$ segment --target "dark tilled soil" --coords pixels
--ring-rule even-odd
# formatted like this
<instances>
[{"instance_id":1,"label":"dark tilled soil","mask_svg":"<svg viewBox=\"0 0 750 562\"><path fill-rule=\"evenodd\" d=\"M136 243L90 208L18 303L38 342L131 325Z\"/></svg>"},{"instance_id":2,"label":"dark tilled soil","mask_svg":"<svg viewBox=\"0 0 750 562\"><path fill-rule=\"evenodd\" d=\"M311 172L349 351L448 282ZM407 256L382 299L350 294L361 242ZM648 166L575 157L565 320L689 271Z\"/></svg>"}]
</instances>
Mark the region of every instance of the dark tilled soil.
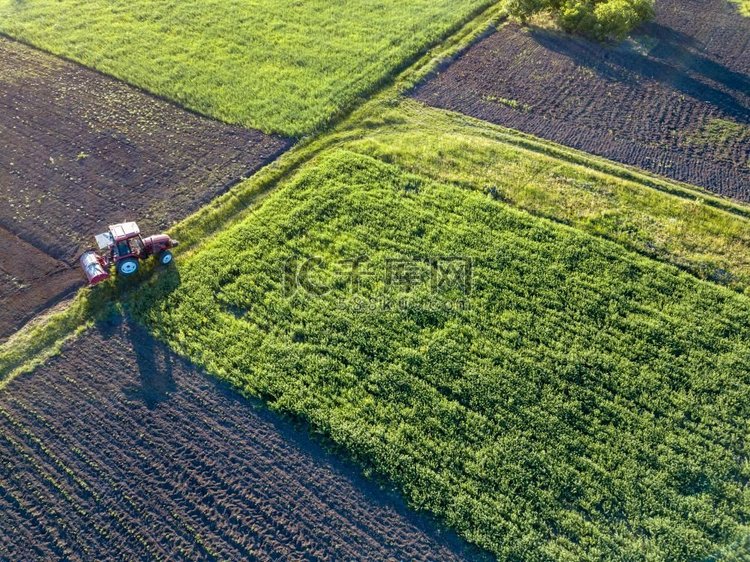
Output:
<instances>
[{"instance_id":1,"label":"dark tilled soil","mask_svg":"<svg viewBox=\"0 0 750 562\"><path fill-rule=\"evenodd\" d=\"M55 259L27 244L11 233L0 227L0 341L14 331L32 315L46 308L72 292L83 283L83 277L79 271L65 263Z\"/></svg>"},{"instance_id":2,"label":"dark tilled soil","mask_svg":"<svg viewBox=\"0 0 750 562\"><path fill-rule=\"evenodd\" d=\"M95 244L92 236L107 229L108 224L136 219L146 235L160 231L191 213L289 147L290 141L203 118L103 75L0 36L0 228L17 235L35 249L25 258L32 269L31 278L41 280L48 261L44 254L73 266L80 251ZM18 327L18 322L6 316L5 308L0 310L0 338L8 334L5 325ZM28 313L12 314L14 319L26 319L40 304L30 296ZM3 275L0 279L0 295L13 290Z\"/></svg>"},{"instance_id":3,"label":"dark tilled soil","mask_svg":"<svg viewBox=\"0 0 750 562\"><path fill-rule=\"evenodd\" d=\"M297 432L286 422L207 377L165 349L138 326L122 323L99 327L65 348L63 353L32 374L21 376L0 393L0 559L20 560L249 559L272 560L454 560L481 557L451 534L406 510L399 500L375 486Z\"/></svg>"},{"instance_id":4,"label":"dark tilled soil","mask_svg":"<svg viewBox=\"0 0 750 562\"><path fill-rule=\"evenodd\" d=\"M516 25L507 25L469 48L453 64L417 88L413 96L431 105L460 112L532 134L676 179L703 186L717 193L750 202L750 19L739 16L736 6L725 0L657 0L657 20L644 26L628 41L608 47L560 33L540 30L525 30Z\"/></svg>"}]
</instances>

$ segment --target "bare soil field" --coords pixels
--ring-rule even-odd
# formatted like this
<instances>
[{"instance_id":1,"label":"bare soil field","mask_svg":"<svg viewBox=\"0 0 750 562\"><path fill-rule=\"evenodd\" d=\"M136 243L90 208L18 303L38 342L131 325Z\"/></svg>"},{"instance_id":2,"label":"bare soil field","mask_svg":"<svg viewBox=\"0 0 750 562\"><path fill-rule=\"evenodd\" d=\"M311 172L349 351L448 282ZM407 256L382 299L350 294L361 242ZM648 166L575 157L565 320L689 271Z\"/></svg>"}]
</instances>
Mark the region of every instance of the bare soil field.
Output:
<instances>
[{"instance_id":1,"label":"bare soil field","mask_svg":"<svg viewBox=\"0 0 750 562\"><path fill-rule=\"evenodd\" d=\"M26 320L55 289L57 281L48 283L45 272L58 271L49 260L61 261L73 268L79 251L93 244L93 235L106 229L110 223L136 219L147 234L159 231L190 214L289 147L291 141L207 119L149 95L103 75L0 36L0 228L21 238L33 248L26 253L23 265L29 272L19 278L35 287L17 301L18 307L2 308L0 315L0 337L6 336ZM4 247L1 260L0 294L6 295L16 290L8 277L18 277L6 268L18 266Z\"/></svg>"},{"instance_id":2,"label":"bare soil field","mask_svg":"<svg viewBox=\"0 0 750 562\"><path fill-rule=\"evenodd\" d=\"M33 314L53 304L82 285L82 276L77 269L40 251L21 240L16 236L0 227L0 311L0 341L28 319Z\"/></svg>"},{"instance_id":3,"label":"bare soil field","mask_svg":"<svg viewBox=\"0 0 750 562\"><path fill-rule=\"evenodd\" d=\"M409 512L398 498L384 491L329 454L286 422L202 374L152 339L143 329L123 321L90 331L37 371L14 380L0 395L0 558L18 560L53 559L81 560L132 559L387 560L458 560L483 556L431 522Z\"/></svg>"},{"instance_id":4,"label":"bare soil field","mask_svg":"<svg viewBox=\"0 0 750 562\"><path fill-rule=\"evenodd\" d=\"M553 31L529 29L510 24L477 42L452 64L414 90L415 98L437 107L457 111L676 179L702 186L723 195L750 202L750 19L739 15L737 6L725 0L657 0L657 19L641 27L632 38L616 46L605 46Z\"/></svg>"}]
</instances>

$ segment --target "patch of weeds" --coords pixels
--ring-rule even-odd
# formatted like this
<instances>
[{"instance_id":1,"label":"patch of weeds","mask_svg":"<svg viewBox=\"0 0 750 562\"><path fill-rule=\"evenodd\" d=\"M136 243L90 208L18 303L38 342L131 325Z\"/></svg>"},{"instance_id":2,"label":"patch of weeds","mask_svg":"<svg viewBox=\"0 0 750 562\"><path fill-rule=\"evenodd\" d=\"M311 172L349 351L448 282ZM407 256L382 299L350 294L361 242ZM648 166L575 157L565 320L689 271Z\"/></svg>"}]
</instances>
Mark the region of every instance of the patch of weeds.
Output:
<instances>
[{"instance_id":1,"label":"patch of weeds","mask_svg":"<svg viewBox=\"0 0 750 562\"><path fill-rule=\"evenodd\" d=\"M723 268L719 267L715 267L708 273L707 278L713 282L724 285L729 285L735 281L735 276L730 272Z\"/></svg>"},{"instance_id":2,"label":"patch of weeds","mask_svg":"<svg viewBox=\"0 0 750 562\"><path fill-rule=\"evenodd\" d=\"M532 28L536 28L556 32L561 32L563 31L552 10L544 10L530 16L526 21L527 25Z\"/></svg>"},{"instance_id":3,"label":"patch of weeds","mask_svg":"<svg viewBox=\"0 0 750 562\"><path fill-rule=\"evenodd\" d=\"M654 37L646 35L638 35L636 36L630 37L622 43L622 47L626 49L632 50L647 57L651 52L659 43L658 39Z\"/></svg>"},{"instance_id":4,"label":"patch of weeds","mask_svg":"<svg viewBox=\"0 0 750 562\"><path fill-rule=\"evenodd\" d=\"M495 201L507 203L513 202L503 193L504 192L496 187L498 186L489 186L485 191L489 197Z\"/></svg>"},{"instance_id":5,"label":"patch of weeds","mask_svg":"<svg viewBox=\"0 0 750 562\"><path fill-rule=\"evenodd\" d=\"M527 104L520 102L516 100L491 95L482 96L484 100L489 102L504 105L513 109L522 111L528 113L532 111L533 107Z\"/></svg>"},{"instance_id":6,"label":"patch of weeds","mask_svg":"<svg viewBox=\"0 0 750 562\"><path fill-rule=\"evenodd\" d=\"M728 151L730 147L740 143L750 143L750 126L727 119L716 118L708 121L696 131L686 136L683 142L686 146L702 147L713 147L719 152L724 152Z\"/></svg>"},{"instance_id":7,"label":"patch of weeds","mask_svg":"<svg viewBox=\"0 0 750 562\"><path fill-rule=\"evenodd\" d=\"M418 178L413 176L407 176L402 183L402 188L405 193L419 193L422 181Z\"/></svg>"}]
</instances>

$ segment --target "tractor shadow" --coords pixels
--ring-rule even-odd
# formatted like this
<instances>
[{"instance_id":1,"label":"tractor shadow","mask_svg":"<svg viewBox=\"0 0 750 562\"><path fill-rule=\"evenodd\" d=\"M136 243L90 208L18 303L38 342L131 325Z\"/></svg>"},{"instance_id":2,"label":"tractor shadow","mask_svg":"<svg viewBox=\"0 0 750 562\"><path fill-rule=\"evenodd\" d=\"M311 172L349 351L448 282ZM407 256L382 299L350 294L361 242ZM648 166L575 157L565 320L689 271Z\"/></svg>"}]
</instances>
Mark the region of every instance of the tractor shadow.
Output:
<instances>
[{"instance_id":1,"label":"tractor shadow","mask_svg":"<svg viewBox=\"0 0 750 562\"><path fill-rule=\"evenodd\" d=\"M127 340L135 359L136 367L140 378L139 385L124 388L125 395L132 399L141 400L149 410L153 410L162 402L168 400L170 395L176 390L176 385L173 375L173 355L166 345L158 341L142 326L133 320L127 319L125 329Z\"/></svg>"},{"instance_id":2,"label":"tractor shadow","mask_svg":"<svg viewBox=\"0 0 750 562\"><path fill-rule=\"evenodd\" d=\"M97 328L105 339L119 340L122 346L122 352L118 358L122 363L122 369L128 371L137 370L137 384L131 384L122 389L128 399L141 402L150 410L157 408L160 403L167 401L177 388L173 374L174 355L167 345L158 340L140 323L128 313L112 310L107 317L101 318L97 323ZM171 267L160 272L158 282L152 285L136 286L138 282L144 283L146 279L129 279L117 284L117 290L125 305L126 309L134 305L138 308L144 306L143 301L157 302L180 285L180 277L177 268ZM132 380L133 376L123 372L123 379Z\"/></svg>"}]
</instances>

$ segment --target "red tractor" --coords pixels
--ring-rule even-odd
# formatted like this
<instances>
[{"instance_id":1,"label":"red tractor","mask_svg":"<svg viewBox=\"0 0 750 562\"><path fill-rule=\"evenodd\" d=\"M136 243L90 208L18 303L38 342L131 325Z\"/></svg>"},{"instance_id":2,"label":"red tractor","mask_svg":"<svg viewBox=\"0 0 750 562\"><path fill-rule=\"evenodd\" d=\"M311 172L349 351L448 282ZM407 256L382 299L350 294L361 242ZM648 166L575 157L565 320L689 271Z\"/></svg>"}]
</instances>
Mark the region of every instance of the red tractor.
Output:
<instances>
[{"instance_id":1,"label":"red tractor","mask_svg":"<svg viewBox=\"0 0 750 562\"><path fill-rule=\"evenodd\" d=\"M96 285L110 277L113 265L119 275L128 276L134 274L139 268L139 260L144 260L153 255L163 265L169 265L173 260L171 249L179 244L164 233L145 238L141 237L138 225L134 221L109 226L109 231L95 236L100 252L91 249L80 256L79 261L90 286Z\"/></svg>"}]
</instances>

